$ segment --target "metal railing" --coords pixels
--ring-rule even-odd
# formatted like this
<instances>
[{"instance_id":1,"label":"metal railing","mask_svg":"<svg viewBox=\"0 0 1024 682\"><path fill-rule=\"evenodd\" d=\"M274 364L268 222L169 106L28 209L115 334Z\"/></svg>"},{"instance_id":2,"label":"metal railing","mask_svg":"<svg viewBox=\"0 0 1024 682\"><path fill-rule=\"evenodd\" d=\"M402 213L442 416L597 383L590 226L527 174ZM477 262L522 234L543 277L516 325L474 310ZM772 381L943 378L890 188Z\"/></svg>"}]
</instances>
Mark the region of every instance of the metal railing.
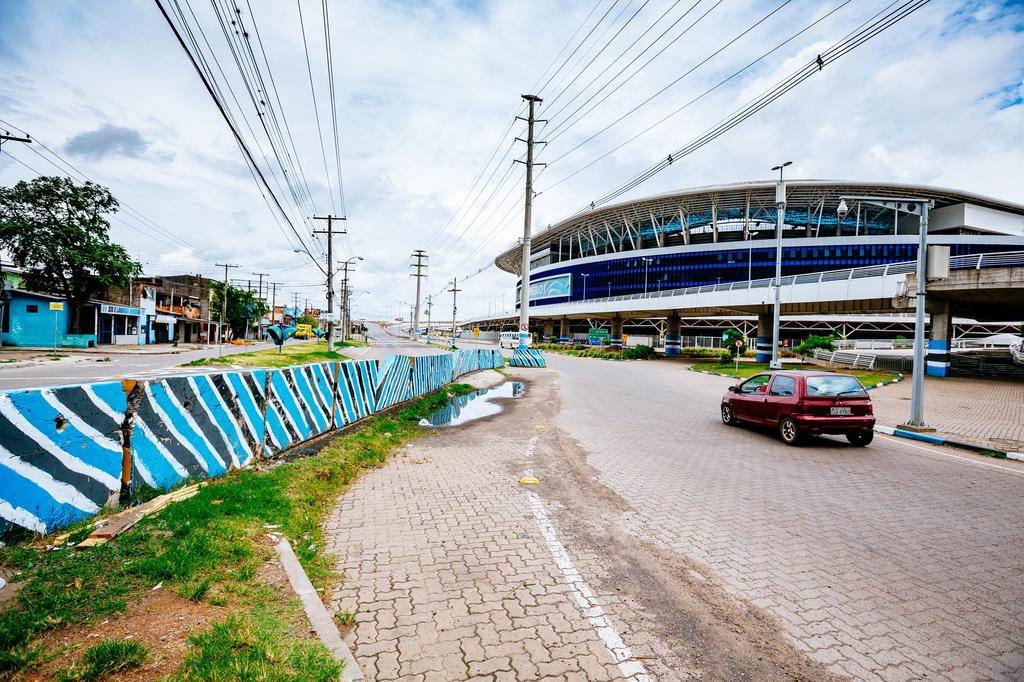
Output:
<instances>
[{"instance_id":1,"label":"metal railing","mask_svg":"<svg viewBox=\"0 0 1024 682\"><path fill-rule=\"evenodd\" d=\"M888 264L793 275L781 278L780 285L813 284L908 274L916 272L916 260ZM763 278L755 280L652 291L645 293L596 298L568 302L564 305L589 305L594 303L652 299L693 294L768 288L774 285L774 278ZM1024 266L1024 251L1005 252L952 256L949 260L951 270L977 269L992 267Z\"/></svg>"},{"instance_id":2,"label":"metal railing","mask_svg":"<svg viewBox=\"0 0 1024 682\"><path fill-rule=\"evenodd\" d=\"M821 349L816 349L813 354L814 359L853 368L869 369L873 369L876 361L876 356L869 354L865 354L842 351L829 351Z\"/></svg>"}]
</instances>

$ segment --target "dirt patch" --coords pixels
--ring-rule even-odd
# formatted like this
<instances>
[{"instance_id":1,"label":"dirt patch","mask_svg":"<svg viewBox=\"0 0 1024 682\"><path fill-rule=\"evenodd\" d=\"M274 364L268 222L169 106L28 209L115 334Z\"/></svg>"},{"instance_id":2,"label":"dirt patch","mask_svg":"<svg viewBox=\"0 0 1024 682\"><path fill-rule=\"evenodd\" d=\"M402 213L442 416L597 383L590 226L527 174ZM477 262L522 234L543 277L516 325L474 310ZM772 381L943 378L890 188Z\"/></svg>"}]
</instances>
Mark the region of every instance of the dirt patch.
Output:
<instances>
[{"instance_id":1,"label":"dirt patch","mask_svg":"<svg viewBox=\"0 0 1024 682\"><path fill-rule=\"evenodd\" d=\"M51 632L34 642L45 646L57 656L38 669L19 674L14 680L52 680L57 672L74 664L86 649L107 639L128 639L140 642L150 650L150 654L141 668L105 678L123 682L155 679L172 673L178 668L188 648L187 638L207 628L210 622L222 617L230 611L226 608L188 601L177 595L173 590L161 588L147 593L139 602L130 606L129 610L93 625L72 627Z\"/></svg>"},{"instance_id":2,"label":"dirt patch","mask_svg":"<svg viewBox=\"0 0 1024 682\"><path fill-rule=\"evenodd\" d=\"M597 472L587 461L587 454L572 438L552 425L542 433L534 462L543 483L537 490L551 511L555 525L570 553L600 557L602 573L586 577L598 594L616 594L620 599L613 611L631 632L654 636L658 642L633 648L657 679L752 680L830 680L838 678L796 649L775 617L728 593L716 583L714 572L688 557L631 534L620 521L633 508L613 491L598 482ZM522 402L521 410L538 419L540 411L550 416L558 411L558 394L548 379L534 382L532 400Z\"/></svg>"},{"instance_id":3,"label":"dirt patch","mask_svg":"<svg viewBox=\"0 0 1024 682\"><path fill-rule=\"evenodd\" d=\"M14 675L13 680L32 682L55 679L57 673L78 661L86 649L107 639L127 639L142 643L150 652L141 668L103 678L113 682L138 682L160 679L175 672L182 663L189 648L188 638L209 628L212 623L247 607L244 596L225 606L214 605L205 601L195 602L182 598L172 589L162 587L146 593L126 611L95 624L75 626L52 631L34 641L32 645L44 645L53 657L40 667ZM271 548L268 538L263 547L267 558L258 568L252 581L260 590L261 603L278 602L278 609L299 614L298 602L282 566ZM286 619L290 633L298 638L315 639L316 634L304 616ZM211 594L220 596L215 587Z\"/></svg>"}]
</instances>

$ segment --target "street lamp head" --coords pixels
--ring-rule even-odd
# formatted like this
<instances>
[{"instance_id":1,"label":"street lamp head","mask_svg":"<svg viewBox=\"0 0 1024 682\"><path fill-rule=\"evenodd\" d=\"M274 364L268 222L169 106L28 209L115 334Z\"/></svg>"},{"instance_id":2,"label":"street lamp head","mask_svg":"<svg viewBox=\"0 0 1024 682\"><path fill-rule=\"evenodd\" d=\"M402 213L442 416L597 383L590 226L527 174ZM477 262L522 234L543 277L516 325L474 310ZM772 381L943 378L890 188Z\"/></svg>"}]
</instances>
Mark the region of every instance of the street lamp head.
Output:
<instances>
[{"instance_id":1,"label":"street lamp head","mask_svg":"<svg viewBox=\"0 0 1024 682\"><path fill-rule=\"evenodd\" d=\"M780 170L792 164L793 162L791 161L787 161L779 165L772 167L771 171Z\"/></svg>"},{"instance_id":2,"label":"street lamp head","mask_svg":"<svg viewBox=\"0 0 1024 682\"><path fill-rule=\"evenodd\" d=\"M837 208L837 214L840 220L843 220L849 212L849 208L845 200L846 199L841 198L839 204Z\"/></svg>"}]
</instances>

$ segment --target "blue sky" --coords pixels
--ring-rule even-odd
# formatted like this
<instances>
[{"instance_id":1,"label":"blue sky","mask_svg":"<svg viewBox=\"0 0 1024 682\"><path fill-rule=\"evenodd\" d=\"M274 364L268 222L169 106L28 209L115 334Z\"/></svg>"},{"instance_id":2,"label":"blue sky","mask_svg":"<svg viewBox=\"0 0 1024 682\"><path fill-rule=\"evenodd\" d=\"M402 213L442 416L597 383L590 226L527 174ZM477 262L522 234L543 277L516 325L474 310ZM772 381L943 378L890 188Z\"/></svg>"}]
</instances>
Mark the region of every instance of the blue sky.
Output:
<instances>
[{"instance_id":1,"label":"blue sky","mask_svg":"<svg viewBox=\"0 0 1024 682\"><path fill-rule=\"evenodd\" d=\"M485 265L521 233L521 193L509 175L507 210L462 203L479 171L519 108L519 95L532 87L587 16L591 25L607 10L607 19L545 92L541 115L557 120L590 95L693 2L626 0L515 2L461 1L451 2L331 2L331 12L349 234L338 250L364 256L354 275L362 311L375 315L414 295L407 267L410 250L425 247L432 256L427 292L440 291L453 275L463 276ZM153 273L194 272L215 275L214 261L241 263L239 273L270 272L289 289L322 301L317 270L304 264L275 222L213 105L152 1L21 1L0 3L0 119L27 131L113 191L116 195L192 247L165 243L116 221L112 231ZM779 159L793 159L793 177L887 180L948 186L1024 202L1024 6L1020 3L954 2L934 2L829 68L742 126L633 191L633 197L688 186L764 178ZM536 228L556 221L676 149L889 3L869 0L791 1L756 29L591 143L550 165L537 179ZM540 158L555 159L688 70L738 31L785 1L704 0L689 18L709 13L690 31L586 116L553 139ZM251 1L317 210L332 210L333 158L324 172L294 2ZM549 186L655 122L773 45L836 7L835 13L722 89L562 184ZM511 301L512 278L493 269L466 282L459 313L478 313ZM0 179L5 184L33 175L8 154L41 171L55 171L31 151L5 144ZM322 43L310 42L322 121L329 120ZM212 43L224 43L207 3L192 3ZM319 2L302 0L307 22L320 20ZM592 67L574 81L572 64L582 67L594 55ZM445 318L445 296L433 312Z\"/></svg>"}]
</instances>

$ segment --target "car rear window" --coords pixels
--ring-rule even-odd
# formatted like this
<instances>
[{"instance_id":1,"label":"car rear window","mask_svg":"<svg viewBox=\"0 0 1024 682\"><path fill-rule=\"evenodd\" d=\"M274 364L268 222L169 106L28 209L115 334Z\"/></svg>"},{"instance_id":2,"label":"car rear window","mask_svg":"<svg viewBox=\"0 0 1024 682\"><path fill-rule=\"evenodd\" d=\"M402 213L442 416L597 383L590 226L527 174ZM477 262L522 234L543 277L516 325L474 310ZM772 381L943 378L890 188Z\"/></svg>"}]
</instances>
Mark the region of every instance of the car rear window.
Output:
<instances>
[{"instance_id":1,"label":"car rear window","mask_svg":"<svg viewBox=\"0 0 1024 682\"><path fill-rule=\"evenodd\" d=\"M851 376L838 375L834 376L812 376L806 378L806 396L835 396L840 394L859 395L866 395L865 391L858 380Z\"/></svg>"}]
</instances>

